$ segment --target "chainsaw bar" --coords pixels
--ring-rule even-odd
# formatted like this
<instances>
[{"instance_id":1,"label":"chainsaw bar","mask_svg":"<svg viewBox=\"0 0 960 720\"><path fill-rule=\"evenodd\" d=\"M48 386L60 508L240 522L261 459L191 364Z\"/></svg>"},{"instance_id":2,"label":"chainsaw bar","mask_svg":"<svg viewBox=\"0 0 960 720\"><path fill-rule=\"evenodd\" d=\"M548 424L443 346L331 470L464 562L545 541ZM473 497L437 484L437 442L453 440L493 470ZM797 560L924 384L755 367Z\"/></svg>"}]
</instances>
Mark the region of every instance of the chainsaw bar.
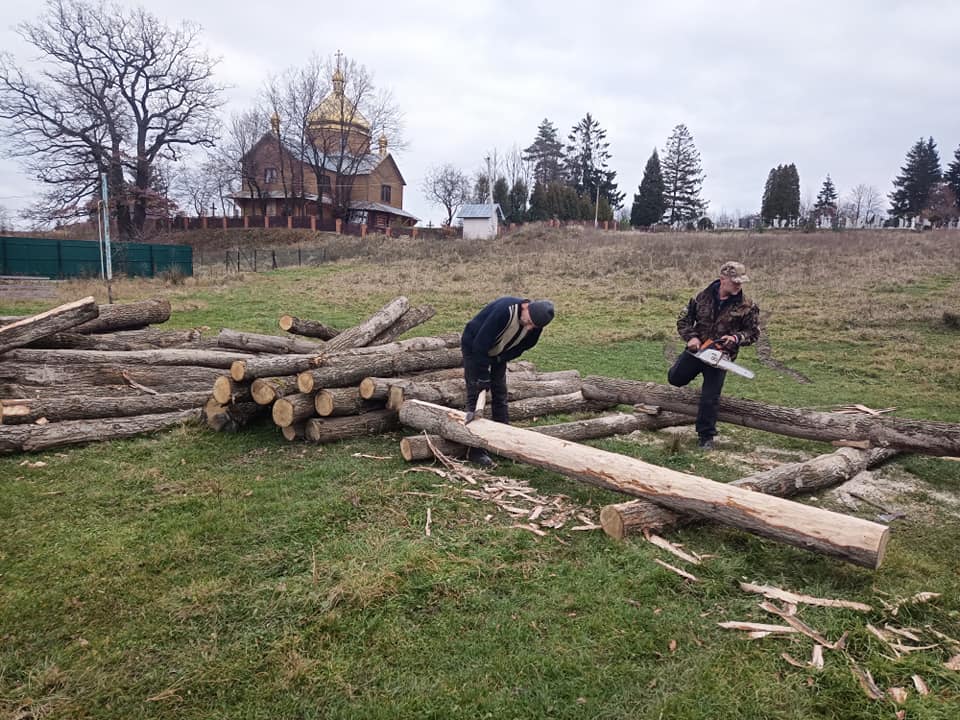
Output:
<instances>
[{"instance_id":1,"label":"chainsaw bar","mask_svg":"<svg viewBox=\"0 0 960 720\"><path fill-rule=\"evenodd\" d=\"M694 356L706 364L715 367L732 372L748 379L752 379L756 376L754 372L746 368L731 361L727 355L719 350L714 348L705 348L694 354Z\"/></svg>"}]
</instances>

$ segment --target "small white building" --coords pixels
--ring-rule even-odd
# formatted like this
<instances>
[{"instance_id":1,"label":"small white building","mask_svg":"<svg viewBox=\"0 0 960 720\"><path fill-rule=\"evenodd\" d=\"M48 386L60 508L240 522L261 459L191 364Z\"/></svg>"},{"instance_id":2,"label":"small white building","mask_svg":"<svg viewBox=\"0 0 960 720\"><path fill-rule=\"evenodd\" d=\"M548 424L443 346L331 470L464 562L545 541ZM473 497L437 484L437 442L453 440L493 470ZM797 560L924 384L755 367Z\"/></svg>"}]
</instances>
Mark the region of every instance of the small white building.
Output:
<instances>
[{"instance_id":1,"label":"small white building","mask_svg":"<svg viewBox=\"0 0 960 720\"><path fill-rule=\"evenodd\" d=\"M498 203L486 203L482 204L468 204L463 206L457 216L463 222L463 239L492 239L498 236L499 221L504 220L504 215Z\"/></svg>"}]
</instances>

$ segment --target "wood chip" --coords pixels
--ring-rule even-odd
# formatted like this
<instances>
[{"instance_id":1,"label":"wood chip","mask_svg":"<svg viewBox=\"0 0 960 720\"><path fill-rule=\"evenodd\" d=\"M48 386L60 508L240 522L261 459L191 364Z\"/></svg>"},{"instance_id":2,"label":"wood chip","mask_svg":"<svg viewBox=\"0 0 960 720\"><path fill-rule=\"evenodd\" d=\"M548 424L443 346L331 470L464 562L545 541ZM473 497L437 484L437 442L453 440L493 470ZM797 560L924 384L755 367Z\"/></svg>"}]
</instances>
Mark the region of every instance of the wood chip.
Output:
<instances>
[{"instance_id":1,"label":"wood chip","mask_svg":"<svg viewBox=\"0 0 960 720\"><path fill-rule=\"evenodd\" d=\"M929 688L923 678L917 674L913 674L912 679L914 686L917 691L921 696L930 694Z\"/></svg>"},{"instance_id":2,"label":"wood chip","mask_svg":"<svg viewBox=\"0 0 960 720\"><path fill-rule=\"evenodd\" d=\"M739 582L741 589L748 592L762 595L767 598L797 604L804 604L818 606L843 608L866 612L872 611L871 606L861 602L821 598L796 593L767 585L759 585L743 582Z\"/></svg>"},{"instance_id":3,"label":"wood chip","mask_svg":"<svg viewBox=\"0 0 960 720\"><path fill-rule=\"evenodd\" d=\"M899 705L905 704L908 696L908 692L906 688L900 687L890 687L887 691L888 694L895 703Z\"/></svg>"},{"instance_id":4,"label":"wood chip","mask_svg":"<svg viewBox=\"0 0 960 720\"><path fill-rule=\"evenodd\" d=\"M882 700L884 696L883 692L878 688L869 671L860 667L853 659L848 657L852 669L866 695L874 700Z\"/></svg>"},{"instance_id":5,"label":"wood chip","mask_svg":"<svg viewBox=\"0 0 960 720\"><path fill-rule=\"evenodd\" d=\"M654 559L653 562L688 580L695 582L699 582L699 579L695 576L683 570L658 559Z\"/></svg>"},{"instance_id":6,"label":"wood chip","mask_svg":"<svg viewBox=\"0 0 960 720\"><path fill-rule=\"evenodd\" d=\"M645 532L644 535L646 540L652 544L671 553L680 558L694 565L701 565L700 560L686 552L679 546L653 533Z\"/></svg>"},{"instance_id":7,"label":"wood chip","mask_svg":"<svg viewBox=\"0 0 960 720\"><path fill-rule=\"evenodd\" d=\"M523 529L533 533L538 536L546 536L547 533L535 526L531 524L515 524L511 526L512 528Z\"/></svg>"},{"instance_id":8,"label":"wood chip","mask_svg":"<svg viewBox=\"0 0 960 720\"><path fill-rule=\"evenodd\" d=\"M797 660L787 653L783 652L780 656L791 665L798 668L806 669L806 664L801 662Z\"/></svg>"},{"instance_id":9,"label":"wood chip","mask_svg":"<svg viewBox=\"0 0 960 720\"><path fill-rule=\"evenodd\" d=\"M379 460L390 460L394 458L387 456L379 456L360 453L353 453L350 457L361 458Z\"/></svg>"},{"instance_id":10,"label":"wood chip","mask_svg":"<svg viewBox=\"0 0 960 720\"><path fill-rule=\"evenodd\" d=\"M832 643L828 640L819 632L796 617L786 611L767 601L760 603L760 608L777 615L799 632L830 649L837 649L837 643Z\"/></svg>"},{"instance_id":11,"label":"wood chip","mask_svg":"<svg viewBox=\"0 0 960 720\"><path fill-rule=\"evenodd\" d=\"M776 633L791 634L799 632L794 628L787 625L777 625L751 622L731 621L717 622L719 627L726 629L730 629L757 632Z\"/></svg>"},{"instance_id":12,"label":"wood chip","mask_svg":"<svg viewBox=\"0 0 960 720\"><path fill-rule=\"evenodd\" d=\"M428 507L426 513L425 536L430 537L431 535L431 528L432 518L431 509L432 508Z\"/></svg>"},{"instance_id":13,"label":"wood chip","mask_svg":"<svg viewBox=\"0 0 960 720\"><path fill-rule=\"evenodd\" d=\"M819 644L815 644L812 652L812 656L809 665L818 670L822 670L824 666L823 649L825 647Z\"/></svg>"},{"instance_id":14,"label":"wood chip","mask_svg":"<svg viewBox=\"0 0 960 720\"><path fill-rule=\"evenodd\" d=\"M956 671L960 671L960 654L954 656L944 663L944 667L950 670Z\"/></svg>"},{"instance_id":15,"label":"wood chip","mask_svg":"<svg viewBox=\"0 0 960 720\"><path fill-rule=\"evenodd\" d=\"M901 636L915 642L921 642L921 639L913 632L907 629L894 627L889 624L885 624L884 627L887 631Z\"/></svg>"}]
</instances>

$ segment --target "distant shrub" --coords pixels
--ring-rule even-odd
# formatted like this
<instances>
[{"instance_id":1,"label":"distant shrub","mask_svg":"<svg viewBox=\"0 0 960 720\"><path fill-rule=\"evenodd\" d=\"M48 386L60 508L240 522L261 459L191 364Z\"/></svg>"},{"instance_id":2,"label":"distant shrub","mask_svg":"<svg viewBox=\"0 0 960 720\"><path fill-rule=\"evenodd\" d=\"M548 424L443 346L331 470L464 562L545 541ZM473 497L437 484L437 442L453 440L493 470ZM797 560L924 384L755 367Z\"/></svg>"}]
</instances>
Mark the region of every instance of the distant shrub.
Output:
<instances>
[{"instance_id":1,"label":"distant shrub","mask_svg":"<svg viewBox=\"0 0 960 720\"><path fill-rule=\"evenodd\" d=\"M943 316L943 321L944 325L951 329L960 330L960 314L944 311Z\"/></svg>"}]
</instances>

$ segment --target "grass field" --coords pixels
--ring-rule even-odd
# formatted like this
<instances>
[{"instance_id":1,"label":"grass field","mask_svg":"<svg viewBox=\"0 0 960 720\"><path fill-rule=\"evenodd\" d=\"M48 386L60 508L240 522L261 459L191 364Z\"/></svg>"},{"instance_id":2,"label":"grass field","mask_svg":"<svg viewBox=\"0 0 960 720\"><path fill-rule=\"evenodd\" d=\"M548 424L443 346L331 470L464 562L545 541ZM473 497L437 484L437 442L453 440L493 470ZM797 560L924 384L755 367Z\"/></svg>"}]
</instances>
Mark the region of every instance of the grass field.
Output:
<instances>
[{"instance_id":1,"label":"grass field","mask_svg":"<svg viewBox=\"0 0 960 720\"><path fill-rule=\"evenodd\" d=\"M232 436L190 426L145 438L0 459L0 718L33 718L884 718L960 718L960 672L944 665L960 651L960 461L904 456L871 474L872 499L908 514L895 522L884 566L873 572L718 526L690 526L669 538L710 557L687 582L652 561L682 562L642 540L613 541L601 532L554 531L542 538L515 527L505 513L465 495L458 483L409 468L399 457L398 434L320 447L287 443L273 426L259 425ZM763 365L753 347L739 357L758 373L755 381L730 376L724 394L785 406L821 408L856 402L909 417L960 423L960 234L879 232L800 234L636 234L530 228L487 245L372 239L353 256L325 266L240 275L207 274L181 281L117 281L115 301L167 296L173 305L172 327L222 327L280 334L276 318L286 312L348 327L400 293L439 312L421 334L458 330L488 299L507 293L554 299L558 316L528 358L542 368L665 382L678 310L730 258L747 264L774 358L812 381L805 384ZM770 466L831 451L831 446L721 424L720 450L704 455L691 437L648 433L594 442L599 447L725 482ZM723 620L778 622L737 586L741 580L872 604L872 613L802 606L798 616L832 640L849 631L845 651L824 650L824 669L793 667L780 654L809 661L814 642L800 635L748 639L716 625ZM541 470L502 460L496 473L529 482L541 494L565 496L590 512L623 498ZM898 656L866 627L912 628L919 650ZM906 704L868 698L851 669L852 662L870 671L880 689L908 689ZM107 295L98 283L66 282L60 300ZM878 510L863 504L853 511L826 492L806 501L873 519ZM895 617L882 605L920 592L941 593L929 603L904 606ZM0 316L31 312L51 305L0 300ZM916 692L914 674L924 679L930 694Z\"/></svg>"}]
</instances>

